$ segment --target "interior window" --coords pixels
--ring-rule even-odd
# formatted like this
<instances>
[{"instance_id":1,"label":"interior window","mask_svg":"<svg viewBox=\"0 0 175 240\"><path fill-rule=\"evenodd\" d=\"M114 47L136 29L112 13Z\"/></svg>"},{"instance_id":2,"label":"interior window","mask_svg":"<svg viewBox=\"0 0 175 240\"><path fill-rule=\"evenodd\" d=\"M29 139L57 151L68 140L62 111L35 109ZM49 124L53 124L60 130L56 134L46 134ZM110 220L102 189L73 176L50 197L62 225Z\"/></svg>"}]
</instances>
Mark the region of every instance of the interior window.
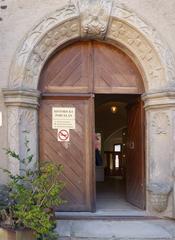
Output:
<instances>
[{"instance_id":1,"label":"interior window","mask_svg":"<svg viewBox=\"0 0 175 240\"><path fill-rule=\"evenodd\" d=\"M115 168L119 168L119 156L117 154L115 157Z\"/></svg>"},{"instance_id":2,"label":"interior window","mask_svg":"<svg viewBox=\"0 0 175 240\"><path fill-rule=\"evenodd\" d=\"M121 144L114 144L114 146L113 151L116 152L115 155L115 168L118 169L120 167L119 156L120 155L116 154L121 152Z\"/></svg>"},{"instance_id":3,"label":"interior window","mask_svg":"<svg viewBox=\"0 0 175 240\"><path fill-rule=\"evenodd\" d=\"M121 152L121 144L114 144L114 152Z\"/></svg>"}]
</instances>

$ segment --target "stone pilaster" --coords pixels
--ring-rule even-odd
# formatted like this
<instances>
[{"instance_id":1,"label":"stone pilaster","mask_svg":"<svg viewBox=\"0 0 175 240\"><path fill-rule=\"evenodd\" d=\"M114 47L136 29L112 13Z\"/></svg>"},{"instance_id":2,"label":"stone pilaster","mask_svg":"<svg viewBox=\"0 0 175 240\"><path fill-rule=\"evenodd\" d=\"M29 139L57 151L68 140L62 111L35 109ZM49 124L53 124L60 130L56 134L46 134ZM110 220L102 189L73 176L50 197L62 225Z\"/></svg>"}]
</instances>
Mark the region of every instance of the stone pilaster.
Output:
<instances>
[{"instance_id":1,"label":"stone pilaster","mask_svg":"<svg viewBox=\"0 0 175 240\"><path fill-rule=\"evenodd\" d=\"M174 136L175 132L175 91L165 90L167 91L161 92L150 93L143 95L143 99L145 103L146 117L146 150L147 188L147 209L151 214L170 217L174 217L172 215L174 206L173 187L173 173L175 162L175 140Z\"/></svg>"},{"instance_id":2,"label":"stone pilaster","mask_svg":"<svg viewBox=\"0 0 175 240\"><path fill-rule=\"evenodd\" d=\"M38 115L37 111L38 105L38 100L40 93L37 91L33 90L24 91L26 90L19 90L3 89L4 101L7 107L8 121L8 147L18 153L21 158L24 158L26 154L24 144L25 136L27 135L29 141L31 152L34 156L32 164L31 162L32 167L36 166L38 158ZM13 158L9 158L9 170L13 173L19 173L21 167L18 160ZM25 131L29 132L26 134Z\"/></svg>"}]
</instances>

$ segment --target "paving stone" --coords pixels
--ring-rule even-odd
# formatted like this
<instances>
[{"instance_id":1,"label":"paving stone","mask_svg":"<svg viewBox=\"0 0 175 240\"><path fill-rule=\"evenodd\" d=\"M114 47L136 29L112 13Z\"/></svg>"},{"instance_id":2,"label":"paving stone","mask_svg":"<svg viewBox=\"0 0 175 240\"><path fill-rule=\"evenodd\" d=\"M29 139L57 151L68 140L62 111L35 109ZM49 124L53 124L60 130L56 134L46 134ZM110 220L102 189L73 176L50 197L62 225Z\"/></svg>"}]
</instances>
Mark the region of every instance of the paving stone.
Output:
<instances>
[{"instance_id":1,"label":"paving stone","mask_svg":"<svg viewBox=\"0 0 175 240\"><path fill-rule=\"evenodd\" d=\"M71 233L72 221L60 220L62 221L58 221L56 229L56 232L58 232L60 237L70 237L71 235Z\"/></svg>"},{"instance_id":2,"label":"paving stone","mask_svg":"<svg viewBox=\"0 0 175 240\"><path fill-rule=\"evenodd\" d=\"M175 223L172 221L159 221L153 220L148 221L141 220L143 221L117 221L95 220L60 220L57 225L57 230L62 240L66 239L68 237L72 240L79 240L83 239L90 240L92 239L97 240L125 240L123 239L130 240L158 240L175 239L174 231L175 227Z\"/></svg>"}]
</instances>

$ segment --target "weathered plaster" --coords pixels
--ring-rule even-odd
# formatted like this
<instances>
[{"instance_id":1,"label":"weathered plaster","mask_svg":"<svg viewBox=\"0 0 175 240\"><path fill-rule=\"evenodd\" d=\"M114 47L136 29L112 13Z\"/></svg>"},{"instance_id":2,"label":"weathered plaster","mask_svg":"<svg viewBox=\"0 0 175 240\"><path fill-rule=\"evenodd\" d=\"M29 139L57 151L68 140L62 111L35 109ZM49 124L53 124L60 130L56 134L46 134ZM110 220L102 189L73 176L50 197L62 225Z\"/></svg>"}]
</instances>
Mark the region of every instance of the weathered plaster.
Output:
<instances>
[{"instance_id":1,"label":"weathered plaster","mask_svg":"<svg viewBox=\"0 0 175 240\"><path fill-rule=\"evenodd\" d=\"M146 163L147 175L146 179L147 185L147 210L153 214L157 214L159 216L166 216L173 217L174 202L173 189L173 179L174 153L175 150L174 145L174 137L172 131L175 127L173 119L173 115L175 108L175 92L165 90L164 92L160 92L149 94L144 94L142 97L145 103L146 117ZM159 190L163 192L162 194L156 194L152 190L151 186L155 186L155 185L159 186ZM168 189L167 194L163 193L165 185Z\"/></svg>"}]
</instances>

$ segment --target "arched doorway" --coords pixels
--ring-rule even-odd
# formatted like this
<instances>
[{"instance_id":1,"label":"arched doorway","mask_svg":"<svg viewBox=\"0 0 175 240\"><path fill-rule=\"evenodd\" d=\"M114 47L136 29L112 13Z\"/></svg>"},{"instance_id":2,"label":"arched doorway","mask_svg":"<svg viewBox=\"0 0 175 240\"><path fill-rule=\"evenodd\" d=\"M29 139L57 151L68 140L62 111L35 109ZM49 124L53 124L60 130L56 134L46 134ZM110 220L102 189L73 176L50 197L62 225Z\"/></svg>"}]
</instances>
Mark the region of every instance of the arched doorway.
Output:
<instances>
[{"instance_id":1,"label":"arched doorway","mask_svg":"<svg viewBox=\"0 0 175 240\"><path fill-rule=\"evenodd\" d=\"M40 135L40 159L54 161L63 164L64 170L62 177L66 184L63 196L68 202L61 209L65 211L94 211L96 203L95 170L95 146L94 142L95 136L95 107L96 98L106 99L108 97L112 97L119 100L124 99L129 106L127 111L129 116L128 125L128 160L126 175L127 197L129 201L143 209L145 206L145 190L144 159L143 116L143 108L141 103L140 96L144 91L142 78L134 63L131 60L123 51L111 45L95 41L82 41L70 45L61 49L50 58L45 65L40 76L39 89L42 93L42 98L40 104ZM129 97L132 101L127 100L126 94L130 94ZM57 120L55 110L61 118ZM72 111L72 119L70 120L68 116ZM56 121L59 121L58 126ZM138 167L133 168L134 165Z\"/></svg>"},{"instance_id":2,"label":"arched doorway","mask_svg":"<svg viewBox=\"0 0 175 240\"><path fill-rule=\"evenodd\" d=\"M4 100L9 121L7 122L8 134L8 146L16 151L23 157L23 148L22 139L23 125L30 133L31 149L35 156L32 164L35 166L38 162L38 112L40 93L37 88L41 70L48 59L54 52L62 46L78 40L100 39L107 43L111 43L118 47L119 45L136 64L142 75L144 84L145 92L142 96L146 113L146 174L146 197L147 201L146 209L150 214L163 217L174 217L174 191L173 187L174 177L174 159L172 156L174 152L174 139L172 134L174 127L174 105L175 101L174 84L174 59L168 46L155 29L141 18L134 12L114 1L109 1L104 4L98 4L98 0L93 1L88 1L86 8L83 4L73 3L67 4L44 17L27 33L23 41L21 42L11 63L8 86L3 90ZM19 172L20 164L11 157L9 160L9 169L14 173ZM94 12L97 3L101 11ZM163 198L156 195L158 190ZM95 23L92 19L92 11L95 18ZM73 90L78 91L74 88L70 88ZM78 89L82 91L82 87Z\"/></svg>"},{"instance_id":3,"label":"arched doorway","mask_svg":"<svg viewBox=\"0 0 175 240\"><path fill-rule=\"evenodd\" d=\"M130 210L130 211L134 210L145 209L145 172L144 151L145 147L144 140L144 112L142 103L139 95L131 94L98 94L95 98L95 128L97 135L97 140L99 137L99 147L102 158L102 163L101 165L97 157L96 176L97 185L96 192L97 194L96 209L105 211Z\"/></svg>"}]
</instances>

